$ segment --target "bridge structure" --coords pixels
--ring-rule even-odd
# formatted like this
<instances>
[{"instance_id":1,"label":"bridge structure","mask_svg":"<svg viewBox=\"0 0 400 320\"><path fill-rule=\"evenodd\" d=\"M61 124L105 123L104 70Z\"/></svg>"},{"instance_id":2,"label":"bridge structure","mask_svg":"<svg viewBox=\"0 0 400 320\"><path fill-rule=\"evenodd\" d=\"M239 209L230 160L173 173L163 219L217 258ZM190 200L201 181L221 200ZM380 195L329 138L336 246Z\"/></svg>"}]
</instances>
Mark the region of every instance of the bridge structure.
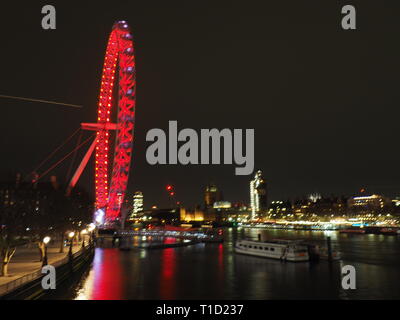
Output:
<instances>
[{"instance_id":1,"label":"bridge structure","mask_svg":"<svg viewBox=\"0 0 400 320\"><path fill-rule=\"evenodd\" d=\"M134 237L143 237L151 243L153 239L173 238L182 240L184 243L189 240L193 243L202 242L215 242L219 243L224 241L222 229L215 230L213 229L204 229L200 228L184 229L176 230L167 228L163 228L150 229L124 230L115 230L112 232L98 232L96 238L101 240L108 239L119 239L126 244L131 244Z\"/></svg>"}]
</instances>

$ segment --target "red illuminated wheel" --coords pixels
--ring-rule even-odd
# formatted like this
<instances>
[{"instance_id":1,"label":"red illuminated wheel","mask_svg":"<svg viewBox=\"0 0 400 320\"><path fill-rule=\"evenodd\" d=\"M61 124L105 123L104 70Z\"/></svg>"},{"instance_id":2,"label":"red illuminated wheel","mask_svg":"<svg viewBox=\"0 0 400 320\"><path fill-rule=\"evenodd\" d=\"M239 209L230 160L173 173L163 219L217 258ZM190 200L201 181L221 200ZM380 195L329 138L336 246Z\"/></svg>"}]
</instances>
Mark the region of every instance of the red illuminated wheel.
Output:
<instances>
[{"instance_id":1,"label":"red illuminated wheel","mask_svg":"<svg viewBox=\"0 0 400 320\"><path fill-rule=\"evenodd\" d=\"M121 209L127 186L132 155L134 122L135 114L136 76L133 40L128 24L124 21L115 22L109 38L102 75L98 111L98 115L95 162L95 178L96 210L101 209L105 211L106 222L113 222L119 218ZM114 103L113 98L113 87L118 83L118 110L117 123L112 123L110 119L111 111ZM116 130L116 139L113 159L109 159L109 150L110 130ZM111 171L111 179L108 178ZM110 165L112 162L112 171Z\"/></svg>"}]
</instances>

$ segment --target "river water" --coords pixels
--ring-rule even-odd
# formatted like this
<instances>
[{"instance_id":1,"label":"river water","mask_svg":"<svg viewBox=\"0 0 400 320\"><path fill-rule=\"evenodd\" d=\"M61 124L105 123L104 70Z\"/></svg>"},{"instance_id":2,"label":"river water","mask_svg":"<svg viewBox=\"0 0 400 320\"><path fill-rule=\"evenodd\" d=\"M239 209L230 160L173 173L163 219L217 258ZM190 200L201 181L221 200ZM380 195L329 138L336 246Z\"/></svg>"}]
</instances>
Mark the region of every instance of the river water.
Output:
<instances>
[{"instance_id":1,"label":"river water","mask_svg":"<svg viewBox=\"0 0 400 320\"><path fill-rule=\"evenodd\" d=\"M324 232L312 231L268 230L268 234L271 238L296 239L305 239L323 243L327 236L331 237L334 248L342 253L342 260L330 263L323 261L316 263L303 262L299 263L283 262L262 258L235 254L233 249L234 241L238 238L257 238L257 229L225 229L225 241L221 244L198 244L184 247L161 249L135 249L127 251L111 248L97 248L91 268L82 277L79 282L71 287L57 290L56 299L96 300L111 299L258 299L400 299L400 236L342 234L332 231ZM341 268L345 265L353 265L356 270L356 290L344 290L341 286Z\"/></svg>"}]
</instances>

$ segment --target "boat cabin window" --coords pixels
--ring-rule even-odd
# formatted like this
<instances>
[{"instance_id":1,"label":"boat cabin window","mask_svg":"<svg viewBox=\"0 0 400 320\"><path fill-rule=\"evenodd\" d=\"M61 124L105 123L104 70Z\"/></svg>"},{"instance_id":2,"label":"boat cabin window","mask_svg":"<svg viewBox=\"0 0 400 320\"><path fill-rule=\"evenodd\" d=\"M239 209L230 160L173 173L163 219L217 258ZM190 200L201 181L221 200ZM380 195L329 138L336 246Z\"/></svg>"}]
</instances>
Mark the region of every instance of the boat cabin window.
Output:
<instances>
[{"instance_id":1,"label":"boat cabin window","mask_svg":"<svg viewBox=\"0 0 400 320\"><path fill-rule=\"evenodd\" d=\"M274 251L275 251L275 248L272 248L269 250Z\"/></svg>"}]
</instances>

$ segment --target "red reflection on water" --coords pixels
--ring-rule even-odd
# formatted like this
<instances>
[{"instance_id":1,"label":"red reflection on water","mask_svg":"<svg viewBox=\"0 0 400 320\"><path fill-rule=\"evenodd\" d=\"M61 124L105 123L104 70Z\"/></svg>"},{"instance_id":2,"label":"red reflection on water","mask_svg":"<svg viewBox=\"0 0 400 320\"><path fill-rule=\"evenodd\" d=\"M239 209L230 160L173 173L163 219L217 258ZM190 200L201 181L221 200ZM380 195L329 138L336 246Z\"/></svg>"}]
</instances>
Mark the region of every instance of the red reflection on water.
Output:
<instances>
[{"instance_id":1,"label":"red reflection on water","mask_svg":"<svg viewBox=\"0 0 400 320\"><path fill-rule=\"evenodd\" d=\"M165 238L164 239L164 244L171 244L176 243L176 239L171 237L167 237Z\"/></svg>"},{"instance_id":2,"label":"red reflection on water","mask_svg":"<svg viewBox=\"0 0 400 320\"><path fill-rule=\"evenodd\" d=\"M223 244L219 244L218 249L218 276L220 281L223 281L224 279L224 249Z\"/></svg>"},{"instance_id":3,"label":"red reflection on water","mask_svg":"<svg viewBox=\"0 0 400 320\"><path fill-rule=\"evenodd\" d=\"M217 267L218 267L217 277L217 281L219 285L218 284L217 289L218 291L220 296L223 296L224 294L224 284L225 280L224 265L224 249L223 244L219 244L218 247Z\"/></svg>"},{"instance_id":4,"label":"red reflection on water","mask_svg":"<svg viewBox=\"0 0 400 320\"><path fill-rule=\"evenodd\" d=\"M166 248L168 249L163 249L163 253L161 259L161 265L162 271L161 269L160 288L160 293L161 299L174 299L175 297L176 286L175 281L176 263L175 258L176 260L175 250L172 248ZM167 241L168 237L166 240Z\"/></svg>"},{"instance_id":5,"label":"red reflection on water","mask_svg":"<svg viewBox=\"0 0 400 320\"><path fill-rule=\"evenodd\" d=\"M121 266L120 261L120 252L116 249L101 249L96 251L95 257L93 262L94 276L93 290L92 291L91 299L96 300L119 300L123 299Z\"/></svg>"},{"instance_id":6,"label":"red reflection on water","mask_svg":"<svg viewBox=\"0 0 400 320\"><path fill-rule=\"evenodd\" d=\"M223 244L219 244L218 249L218 262L219 270L222 271L223 271L223 257L224 251Z\"/></svg>"}]
</instances>

